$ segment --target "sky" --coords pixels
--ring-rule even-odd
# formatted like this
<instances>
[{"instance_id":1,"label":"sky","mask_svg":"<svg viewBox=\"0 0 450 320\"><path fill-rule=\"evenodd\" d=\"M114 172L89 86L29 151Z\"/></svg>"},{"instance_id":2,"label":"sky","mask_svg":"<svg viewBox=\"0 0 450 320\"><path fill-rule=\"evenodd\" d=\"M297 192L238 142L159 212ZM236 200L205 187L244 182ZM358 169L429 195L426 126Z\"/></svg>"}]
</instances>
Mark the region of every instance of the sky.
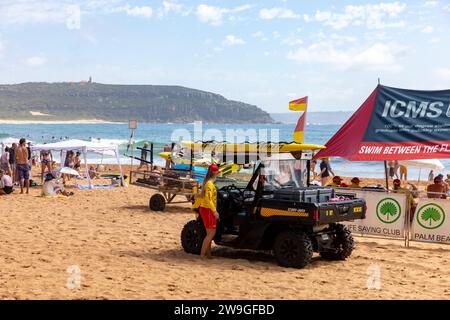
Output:
<instances>
[{"instance_id":1,"label":"sky","mask_svg":"<svg viewBox=\"0 0 450 320\"><path fill-rule=\"evenodd\" d=\"M0 83L5 84L28 82L65 82L85 80L92 76L94 82L116 84L179 85L221 94L227 98L253 104L269 112L288 112L288 101L305 96L309 97L308 111L348 111L357 109L376 86L379 78L384 85L403 88L432 90L450 88L450 0L377 1L343 0L339 1L273 0L255 1L119 0L0 0Z\"/></svg>"}]
</instances>

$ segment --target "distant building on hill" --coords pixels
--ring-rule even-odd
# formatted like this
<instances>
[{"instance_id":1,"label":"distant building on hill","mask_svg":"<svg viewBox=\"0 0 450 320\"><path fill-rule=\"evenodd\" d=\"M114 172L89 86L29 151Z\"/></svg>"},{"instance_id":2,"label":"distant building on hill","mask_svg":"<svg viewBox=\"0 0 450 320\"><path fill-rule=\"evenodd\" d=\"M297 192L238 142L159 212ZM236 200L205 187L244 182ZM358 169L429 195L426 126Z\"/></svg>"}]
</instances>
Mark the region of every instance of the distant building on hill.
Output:
<instances>
[{"instance_id":1,"label":"distant building on hill","mask_svg":"<svg viewBox=\"0 0 450 320\"><path fill-rule=\"evenodd\" d=\"M92 82L92 78L90 75L89 80L82 80L78 83L83 84L91 84Z\"/></svg>"}]
</instances>

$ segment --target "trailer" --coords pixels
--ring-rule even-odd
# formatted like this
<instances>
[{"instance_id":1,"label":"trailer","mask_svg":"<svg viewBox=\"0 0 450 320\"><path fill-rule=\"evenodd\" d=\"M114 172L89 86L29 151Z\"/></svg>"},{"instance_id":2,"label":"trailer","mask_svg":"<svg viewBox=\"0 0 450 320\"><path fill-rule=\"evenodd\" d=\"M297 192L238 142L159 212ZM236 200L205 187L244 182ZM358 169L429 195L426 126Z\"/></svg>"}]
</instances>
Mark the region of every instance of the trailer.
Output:
<instances>
[{"instance_id":1,"label":"trailer","mask_svg":"<svg viewBox=\"0 0 450 320\"><path fill-rule=\"evenodd\" d=\"M154 146L152 142L149 149L137 147L137 149L149 152L150 156L150 161L125 154L125 156L150 164L150 170L131 170L130 175L129 184L158 191L149 198L149 208L154 211L164 211L165 207L170 204L192 203L199 188L199 181L193 178L192 158L188 169L176 169L170 168L161 171L155 168L153 161L154 161ZM180 195L185 200L179 200L175 198Z\"/></svg>"}]
</instances>

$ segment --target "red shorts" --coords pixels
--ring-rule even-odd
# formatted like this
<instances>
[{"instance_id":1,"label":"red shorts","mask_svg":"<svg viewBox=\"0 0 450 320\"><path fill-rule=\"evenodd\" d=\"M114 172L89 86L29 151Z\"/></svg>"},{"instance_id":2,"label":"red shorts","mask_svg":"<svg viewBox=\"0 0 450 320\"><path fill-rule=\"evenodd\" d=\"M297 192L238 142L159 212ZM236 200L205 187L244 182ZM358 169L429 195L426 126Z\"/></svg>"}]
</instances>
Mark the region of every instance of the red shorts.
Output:
<instances>
[{"instance_id":1,"label":"red shorts","mask_svg":"<svg viewBox=\"0 0 450 320\"><path fill-rule=\"evenodd\" d=\"M200 207L199 208L200 214L204 225L206 229L216 229L216 219L214 215L212 210L208 208Z\"/></svg>"}]
</instances>

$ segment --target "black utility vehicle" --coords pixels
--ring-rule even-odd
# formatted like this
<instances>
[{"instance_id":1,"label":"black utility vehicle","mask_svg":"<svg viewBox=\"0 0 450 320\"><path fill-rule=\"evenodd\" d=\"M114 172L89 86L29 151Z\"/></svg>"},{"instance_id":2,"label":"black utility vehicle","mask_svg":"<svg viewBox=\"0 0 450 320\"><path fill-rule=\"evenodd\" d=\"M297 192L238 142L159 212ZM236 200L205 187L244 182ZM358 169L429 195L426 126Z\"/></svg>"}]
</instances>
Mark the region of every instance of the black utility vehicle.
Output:
<instances>
[{"instance_id":1,"label":"black utility vehicle","mask_svg":"<svg viewBox=\"0 0 450 320\"><path fill-rule=\"evenodd\" d=\"M350 256L354 246L351 232L341 222L365 218L366 204L364 199L336 197L334 188L310 185L309 161L310 156L304 153L296 159L289 153L284 154L275 154L260 161L256 161L252 169L244 169L216 181L218 192L218 203L217 207L220 217L214 242L219 245L242 249L265 250L272 250L280 266L302 268L310 262L314 252L318 252L323 258L333 260L343 260ZM205 231L200 214L197 219L189 222L184 226L181 235L182 246L186 252L199 255Z\"/></svg>"}]
</instances>

